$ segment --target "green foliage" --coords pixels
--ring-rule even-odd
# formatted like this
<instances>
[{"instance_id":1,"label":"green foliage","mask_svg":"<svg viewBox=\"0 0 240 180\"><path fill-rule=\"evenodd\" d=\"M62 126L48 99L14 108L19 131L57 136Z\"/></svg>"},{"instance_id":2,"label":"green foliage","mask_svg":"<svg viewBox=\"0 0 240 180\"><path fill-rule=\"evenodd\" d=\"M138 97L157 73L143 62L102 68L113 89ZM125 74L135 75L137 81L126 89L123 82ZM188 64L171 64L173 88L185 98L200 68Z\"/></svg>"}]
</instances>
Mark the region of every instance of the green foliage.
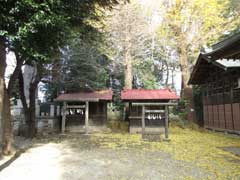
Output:
<instances>
[{"instance_id":1,"label":"green foliage","mask_svg":"<svg viewBox=\"0 0 240 180\"><path fill-rule=\"evenodd\" d=\"M158 84L157 79L153 71L153 69L154 65L152 60L150 59L143 60L139 60L139 61L140 62L135 65L134 74L136 75L139 82L137 83L135 83L138 87L140 83L142 87L146 89L154 89L158 88Z\"/></svg>"},{"instance_id":2,"label":"green foliage","mask_svg":"<svg viewBox=\"0 0 240 180\"><path fill-rule=\"evenodd\" d=\"M120 111L113 110L109 108L108 109L108 120L111 121L120 121L121 119L121 115Z\"/></svg>"},{"instance_id":3,"label":"green foliage","mask_svg":"<svg viewBox=\"0 0 240 180\"><path fill-rule=\"evenodd\" d=\"M75 39L69 48L69 50L63 59L63 65L62 69L63 69L61 76L62 81L63 89L67 91L78 91L89 87L91 89L105 89L107 84L108 76L108 69L107 69L109 62L108 58L99 51L96 47L84 42L80 40Z\"/></svg>"},{"instance_id":4,"label":"green foliage","mask_svg":"<svg viewBox=\"0 0 240 180\"><path fill-rule=\"evenodd\" d=\"M108 113L108 119L107 126L114 132L128 132L129 128L129 122L123 121L122 120L122 115L121 111L111 110L109 110Z\"/></svg>"},{"instance_id":5,"label":"green foliage","mask_svg":"<svg viewBox=\"0 0 240 180\"><path fill-rule=\"evenodd\" d=\"M27 61L39 61L45 63L52 57L58 47L62 46L66 36L66 32L70 32L72 28L77 27L81 31L88 30L86 31L94 30L94 28L89 22L89 20L99 21L101 17L101 13L98 12L104 8L111 8L113 5L118 4L118 1L107 0L95 1L70 0L48 1L47 0L41 1L25 0L21 1L13 0L8 1L2 1L0 9L0 29L1 35L4 35L10 46L15 52L19 54Z\"/></svg>"},{"instance_id":6,"label":"green foliage","mask_svg":"<svg viewBox=\"0 0 240 180\"><path fill-rule=\"evenodd\" d=\"M188 129L199 130L199 125L193 122L191 122L187 120L182 117L181 113L178 115L170 114L169 118L170 122L170 126L173 127L179 127L183 129L188 128Z\"/></svg>"}]
</instances>

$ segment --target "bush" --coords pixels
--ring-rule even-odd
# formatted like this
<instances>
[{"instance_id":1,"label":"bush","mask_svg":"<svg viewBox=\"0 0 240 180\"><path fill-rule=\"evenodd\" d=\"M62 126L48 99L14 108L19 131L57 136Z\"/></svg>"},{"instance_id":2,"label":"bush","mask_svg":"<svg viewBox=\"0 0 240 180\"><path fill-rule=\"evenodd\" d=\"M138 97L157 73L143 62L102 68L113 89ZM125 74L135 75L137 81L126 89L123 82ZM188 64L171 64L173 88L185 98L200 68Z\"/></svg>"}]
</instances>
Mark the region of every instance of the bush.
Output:
<instances>
[{"instance_id":1,"label":"bush","mask_svg":"<svg viewBox=\"0 0 240 180\"><path fill-rule=\"evenodd\" d=\"M125 121L122 121L121 118L121 112L119 111L109 111L108 114L108 121L107 126L114 132L128 132L129 128L129 123Z\"/></svg>"},{"instance_id":2,"label":"bush","mask_svg":"<svg viewBox=\"0 0 240 180\"><path fill-rule=\"evenodd\" d=\"M115 111L109 110L108 113L108 120L111 121L119 121L121 118L121 112L120 111L116 111L115 109Z\"/></svg>"},{"instance_id":3,"label":"bush","mask_svg":"<svg viewBox=\"0 0 240 180\"><path fill-rule=\"evenodd\" d=\"M125 121L120 121L120 128L121 132L128 132L129 130L129 123Z\"/></svg>"},{"instance_id":4,"label":"bush","mask_svg":"<svg viewBox=\"0 0 240 180\"><path fill-rule=\"evenodd\" d=\"M181 114L179 115L170 114L169 117L170 122L170 126L175 127L179 127L184 129L187 128L195 130L198 130L199 129L199 125L196 124L196 123L185 120L187 119L182 118Z\"/></svg>"}]
</instances>

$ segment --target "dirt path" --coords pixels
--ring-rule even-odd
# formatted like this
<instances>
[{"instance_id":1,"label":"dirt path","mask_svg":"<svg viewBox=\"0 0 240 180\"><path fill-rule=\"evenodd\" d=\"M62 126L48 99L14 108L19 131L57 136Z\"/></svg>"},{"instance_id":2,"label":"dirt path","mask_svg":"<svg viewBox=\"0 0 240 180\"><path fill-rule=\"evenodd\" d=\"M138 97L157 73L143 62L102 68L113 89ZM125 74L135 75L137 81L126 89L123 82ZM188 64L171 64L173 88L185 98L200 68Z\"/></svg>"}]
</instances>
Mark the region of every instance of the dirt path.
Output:
<instances>
[{"instance_id":1,"label":"dirt path","mask_svg":"<svg viewBox=\"0 0 240 180\"><path fill-rule=\"evenodd\" d=\"M197 179L206 178L209 174L192 163L189 163L173 159L169 154L159 151L145 151L145 145L137 146L138 145L112 148L110 144L106 144L105 138L87 136L76 134L72 134L65 137L57 137L53 140L49 142L36 143L35 147L23 154L7 168L0 172L0 180L14 180L18 179L31 180L86 180L106 180L117 179L121 180L128 179L152 180L167 179L185 179L190 178Z\"/></svg>"}]
</instances>

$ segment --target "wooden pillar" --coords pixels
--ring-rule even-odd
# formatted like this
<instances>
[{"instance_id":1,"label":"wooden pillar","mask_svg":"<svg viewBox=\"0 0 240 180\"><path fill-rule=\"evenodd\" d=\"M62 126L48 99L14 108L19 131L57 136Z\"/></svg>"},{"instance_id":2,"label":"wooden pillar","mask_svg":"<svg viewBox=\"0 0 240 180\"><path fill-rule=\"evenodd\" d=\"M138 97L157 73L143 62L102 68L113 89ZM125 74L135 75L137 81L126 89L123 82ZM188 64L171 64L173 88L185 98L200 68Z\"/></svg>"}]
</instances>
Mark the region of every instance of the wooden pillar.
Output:
<instances>
[{"instance_id":1,"label":"wooden pillar","mask_svg":"<svg viewBox=\"0 0 240 180\"><path fill-rule=\"evenodd\" d=\"M146 134L145 133L145 107L143 104L142 109L142 135Z\"/></svg>"},{"instance_id":2,"label":"wooden pillar","mask_svg":"<svg viewBox=\"0 0 240 180\"><path fill-rule=\"evenodd\" d=\"M165 138L167 141L169 137L168 134L169 136L168 127L168 106L165 106Z\"/></svg>"},{"instance_id":3,"label":"wooden pillar","mask_svg":"<svg viewBox=\"0 0 240 180\"><path fill-rule=\"evenodd\" d=\"M63 110L62 115L62 127L61 130L63 134L65 131L66 117L66 102L63 102L63 107L62 112Z\"/></svg>"},{"instance_id":4,"label":"wooden pillar","mask_svg":"<svg viewBox=\"0 0 240 180\"><path fill-rule=\"evenodd\" d=\"M106 125L106 121L108 120L107 117L107 113L108 115L107 111L108 103L106 102L103 103L103 107L104 121L104 125Z\"/></svg>"},{"instance_id":5,"label":"wooden pillar","mask_svg":"<svg viewBox=\"0 0 240 180\"><path fill-rule=\"evenodd\" d=\"M234 79L230 76L231 77L230 80L230 96L231 110L232 124L233 130L235 130L234 116L233 113L233 101L234 103L233 98L234 98L233 91L233 84L232 79Z\"/></svg>"},{"instance_id":6,"label":"wooden pillar","mask_svg":"<svg viewBox=\"0 0 240 180\"><path fill-rule=\"evenodd\" d=\"M85 132L87 135L89 131L87 130L89 130L89 126L88 122L89 118L89 103L90 102L86 101L85 115Z\"/></svg>"}]
</instances>

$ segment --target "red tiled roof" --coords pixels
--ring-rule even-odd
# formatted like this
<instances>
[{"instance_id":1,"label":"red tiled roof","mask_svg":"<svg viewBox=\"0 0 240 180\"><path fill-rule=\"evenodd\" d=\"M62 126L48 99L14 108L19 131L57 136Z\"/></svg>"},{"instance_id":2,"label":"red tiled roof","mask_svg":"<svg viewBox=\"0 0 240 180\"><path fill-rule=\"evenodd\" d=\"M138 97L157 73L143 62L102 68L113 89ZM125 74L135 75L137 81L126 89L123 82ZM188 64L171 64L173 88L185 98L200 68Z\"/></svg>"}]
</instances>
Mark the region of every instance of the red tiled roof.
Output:
<instances>
[{"instance_id":1,"label":"red tiled roof","mask_svg":"<svg viewBox=\"0 0 240 180\"><path fill-rule=\"evenodd\" d=\"M96 101L101 100L110 101L112 100L113 92L110 90L103 90L101 91L88 92L70 93L62 94L58 96L55 100L56 101Z\"/></svg>"},{"instance_id":2,"label":"red tiled roof","mask_svg":"<svg viewBox=\"0 0 240 180\"><path fill-rule=\"evenodd\" d=\"M131 90L123 90L121 93L121 99L124 100L175 100L179 99L179 95L178 97L177 94L169 89L150 90L140 89L133 89Z\"/></svg>"}]
</instances>

